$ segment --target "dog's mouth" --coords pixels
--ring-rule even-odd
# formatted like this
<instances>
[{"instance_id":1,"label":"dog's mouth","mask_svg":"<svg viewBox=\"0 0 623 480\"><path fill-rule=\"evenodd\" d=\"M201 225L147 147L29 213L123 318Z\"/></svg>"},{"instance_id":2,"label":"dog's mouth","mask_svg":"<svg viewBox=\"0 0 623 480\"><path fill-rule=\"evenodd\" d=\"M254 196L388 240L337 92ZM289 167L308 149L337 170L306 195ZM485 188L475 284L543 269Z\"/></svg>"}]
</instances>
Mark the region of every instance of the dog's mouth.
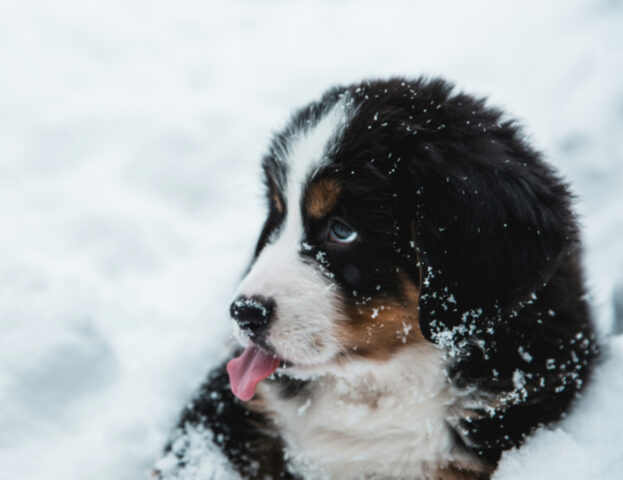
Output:
<instances>
[{"instance_id":1,"label":"dog's mouth","mask_svg":"<svg viewBox=\"0 0 623 480\"><path fill-rule=\"evenodd\" d=\"M236 397L243 401L248 401L254 396L257 385L275 372L282 362L281 358L263 349L251 341L241 355L229 361L227 367L232 391Z\"/></svg>"},{"instance_id":2,"label":"dog's mouth","mask_svg":"<svg viewBox=\"0 0 623 480\"><path fill-rule=\"evenodd\" d=\"M271 348L266 348L253 342L249 342L241 354L227 363L227 370L229 377L231 390L237 398L243 401L248 401L253 398L258 384L270 376L278 369L285 375L304 376L321 373L333 364L333 360L317 363L303 363L295 362L282 358Z\"/></svg>"}]
</instances>

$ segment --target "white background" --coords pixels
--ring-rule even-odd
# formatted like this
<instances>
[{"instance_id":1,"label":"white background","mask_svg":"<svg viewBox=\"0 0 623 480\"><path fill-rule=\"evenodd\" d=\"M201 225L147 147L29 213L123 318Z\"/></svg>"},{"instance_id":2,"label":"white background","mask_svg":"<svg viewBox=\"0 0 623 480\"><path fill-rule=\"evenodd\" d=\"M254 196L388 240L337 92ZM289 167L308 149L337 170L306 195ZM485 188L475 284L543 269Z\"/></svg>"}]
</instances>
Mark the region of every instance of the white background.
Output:
<instances>
[{"instance_id":1,"label":"white background","mask_svg":"<svg viewBox=\"0 0 623 480\"><path fill-rule=\"evenodd\" d=\"M609 333L613 323L612 296L616 278L623 276L623 1L314 1L234 1L62 0L3 0L0 4L0 477L10 479L138 479L152 465L179 410L205 372L224 354L229 331L227 309L236 283L249 257L263 217L258 166L271 132L284 124L291 109L316 97L328 86L369 77L442 75L469 92L483 95L521 120L530 139L571 180L584 229L590 298L603 333ZM575 413L557 429L542 431L522 449L505 456L497 479L619 478L623 469L623 339L606 339L613 352Z\"/></svg>"}]
</instances>

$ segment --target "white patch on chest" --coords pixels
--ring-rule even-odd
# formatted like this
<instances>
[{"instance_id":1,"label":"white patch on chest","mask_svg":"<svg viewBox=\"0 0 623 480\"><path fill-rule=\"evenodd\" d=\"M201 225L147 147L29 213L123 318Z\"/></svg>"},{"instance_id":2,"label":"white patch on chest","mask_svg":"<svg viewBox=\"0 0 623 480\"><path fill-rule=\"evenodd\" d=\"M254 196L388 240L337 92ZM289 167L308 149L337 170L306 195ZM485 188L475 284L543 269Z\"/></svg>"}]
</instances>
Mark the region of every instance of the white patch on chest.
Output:
<instances>
[{"instance_id":1,"label":"white patch on chest","mask_svg":"<svg viewBox=\"0 0 623 480\"><path fill-rule=\"evenodd\" d=\"M326 374L313 380L309 387L292 399L280 399L276 386L266 382L260 385L260 392L286 441L289 460L296 470L306 479L415 479L440 466L446 466L453 458L453 438L446 422L458 398L447 383L441 350L430 344L418 344L404 349L388 362L362 365L337 374Z\"/></svg>"}]
</instances>

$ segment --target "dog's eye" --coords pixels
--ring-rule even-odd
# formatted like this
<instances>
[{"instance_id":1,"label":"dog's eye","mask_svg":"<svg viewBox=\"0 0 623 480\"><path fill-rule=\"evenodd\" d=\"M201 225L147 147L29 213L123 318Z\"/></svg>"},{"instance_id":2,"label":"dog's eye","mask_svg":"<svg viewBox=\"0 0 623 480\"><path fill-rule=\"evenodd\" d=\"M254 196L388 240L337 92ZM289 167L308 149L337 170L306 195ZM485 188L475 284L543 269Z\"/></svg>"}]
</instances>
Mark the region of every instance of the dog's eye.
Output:
<instances>
[{"instance_id":1,"label":"dog's eye","mask_svg":"<svg viewBox=\"0 0 623 480\"><path fill-rule=\"evenodd\" d=\"M358 235L356 231L349 226L343 222L338 220L333 220L330 227L329 232L329 237L331 241L342 244L349 244L355 241Z\"/></svg>"}]
</instances>

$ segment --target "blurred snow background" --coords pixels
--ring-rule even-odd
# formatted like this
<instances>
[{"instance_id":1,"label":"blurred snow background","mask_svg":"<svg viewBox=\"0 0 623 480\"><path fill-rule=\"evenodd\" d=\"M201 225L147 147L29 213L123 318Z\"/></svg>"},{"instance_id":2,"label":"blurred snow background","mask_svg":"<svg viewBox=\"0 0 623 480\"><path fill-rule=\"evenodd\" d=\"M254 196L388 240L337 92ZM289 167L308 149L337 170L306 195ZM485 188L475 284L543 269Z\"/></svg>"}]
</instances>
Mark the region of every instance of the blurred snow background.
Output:
<instances>
[{"instance_id":1,"label":"blurred snow background","mask_svg":"<svg viewBox=\"0 0 623 480\"><path fill-rule=\"evenodd\" d=\"M155 459L181 407L208 368L221 356L229 330L227 308L236 282L248 260L262 219L258 163L271 131L283 124L292 108L317 97L327 86L376 76L440 74L515 114L526 126L530 138L573 182L584 227L591 300L604 335L612 331L615 321L613 291L623 272L623 6L622 0L425 2L415 1L175 1L9 0L0 2L0 473L6 479L139 479ZM540 431L522 450L505 455L497 479L528 478L621 478L623 467L623 339L608 339L612 354L578 408L558 429Z\"/></svg>"}]
</instances>

